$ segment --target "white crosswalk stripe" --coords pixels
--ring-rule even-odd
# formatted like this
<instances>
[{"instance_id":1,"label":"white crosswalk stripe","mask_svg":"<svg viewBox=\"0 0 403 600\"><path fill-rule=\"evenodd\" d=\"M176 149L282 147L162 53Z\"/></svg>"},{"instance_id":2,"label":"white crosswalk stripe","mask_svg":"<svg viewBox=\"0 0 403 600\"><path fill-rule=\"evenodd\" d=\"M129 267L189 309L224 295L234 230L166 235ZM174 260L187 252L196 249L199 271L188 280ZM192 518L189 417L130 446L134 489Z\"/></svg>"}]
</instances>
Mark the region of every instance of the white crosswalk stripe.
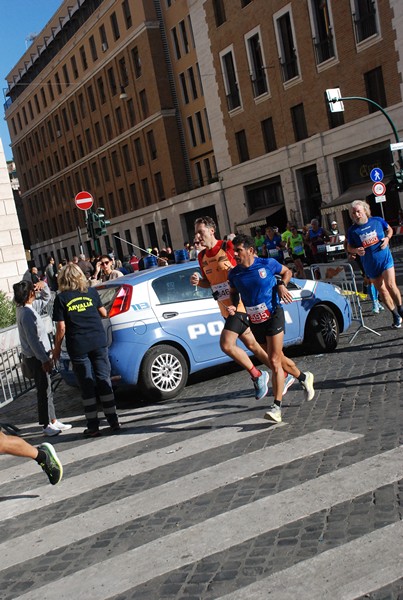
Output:
<instances>
[{"instance_id":1,"label":"white crosswalk stripe","mask_svg":"<svg viewBox=\"0 0 403 600\"><path fill-rule=\"evenodd\" d=\"M396 448L312 478L277 492L217 512L214 516L198 519L190 526L165 532L161 529L157 537L124 551L90 562L83 557L79 572L68 574L55 572L49 581L38 581L28 589L22 587L17 593L7 589L18 572L35 574L35 563L50 566L54 556L120 527L131 525L138 519L168 511L174 511L206 494L245 482L272 470L359 443L362 435L324 429L270 445L270 432L287 430L287 424L269 427L262 419L252 419L229 425L225 407L177 413L161 419L151 411L144 413L154 418L145 425L134 414L127 417L130 433L90 440L59 452L63 465L79 465L74 475L68 476L55 488L44 484L37 487L38 476L34 482L32 464L21 463L21 469L9 468L7 458L0 466L0 518L4 526L27 523L27 531L11 539L0 537L0 589L5 600L69 600L73 597L98 600L106 600L164 576L291 524L399 481L403 462L403 447ZM403 524L397 523L371 531L363 536L267 576L256 576L254 583L222 596L223 600L262 599L269 595L277 600L299 597L316 600L357 598L396 581L401 577ZM124 485L126 481L139 475L150 483L140 490L129 489L128 494L91 508L89 493L97 497L105 486ZM187 461L188 469L183 475L179 470L162 482L152 476L160 468L171 469L180 461ZM61 510L64 516L70 501L77 507L71 516L65 515L61 521L46 523L46 512ZM383 575L377 576L364 556L377 556ZM102 464L102 456L112 456L125 447L130 455ZM18 493L8 491L18 472ZM211 431L195 427L206 423L212 425ZM152 442L161 440L166 444L153 449ZM259 450L253 449L253 443L259 440ZM86 468L91 461L98 466ZM182 434L193 429L191 436Z\"/></svg>"}]
</instances>

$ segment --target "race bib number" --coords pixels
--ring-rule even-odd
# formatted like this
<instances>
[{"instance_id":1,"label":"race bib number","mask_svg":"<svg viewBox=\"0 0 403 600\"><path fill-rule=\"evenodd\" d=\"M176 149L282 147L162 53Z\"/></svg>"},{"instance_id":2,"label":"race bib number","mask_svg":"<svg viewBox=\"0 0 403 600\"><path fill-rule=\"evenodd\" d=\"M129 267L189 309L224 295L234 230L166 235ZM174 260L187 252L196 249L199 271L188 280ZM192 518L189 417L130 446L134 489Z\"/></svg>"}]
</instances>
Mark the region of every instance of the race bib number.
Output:
<instances>
[{"instance_id":1,"label":"race bib number","mask_svg":"<svg viewBox=\"0 0 403 600\"><path fill-rule=\"evenodd\" d=\"M221 301L226 300L230 298L230 294L229 292L230 288L228 280L224 282L210 285L213 292L214 293L218 292L217 299Z\"/></svg>"},{"instance_id":2,"label":"race bib number","mask_svg":"<svg viewBox=\"0 0 403 600\"><path fill-rule=\"evenodd\" d=\"M361 243L362 241L362 246L365 248L373 245L379 242L379 239L377 234L375 230L365 234L360 235Z\"/></svg>"},{"instance_id":3,"label":"race bib number","mask_svg":"<svg viewBox=\"0 0 403 600\"><path fill-rule=\"evenodd\" d=\"M304 250L303 246L295 246L293 249L293 253L296 254L303 254Z\"/></svg>"},{"instance_id":4,"label":"race bib number","mask_svg":"<svg viewBox=\"0 0 403 600\"><path fill-rule=\"evenodd\" d=\"M318 245L317 246L317 253L325 253L326 251L326 245L324 244L320 244Z\"/></svg>"},{"instance_id":5,"label":"race bib number","mask_svg":"<svg viewBox=\"0 0 403 600\"><path fill-rule=\"evenodd\" d=\"M250 320L252 324L257 324L262 323L266 321L270 318L271 314L267 307L265 303L260 304L255 306L249 307L245 307Z\"/></svg>"},{"instance_id":6,"label":"race bib number","mask_svg":"<svg viewBox=\"0 0 403 600\"><path fill-rule=\"evenodd\" d=\"M277 249L269 249L268 253L271 258L276 258L280 255L280 251Z\"/></svg>"}]
</instances>

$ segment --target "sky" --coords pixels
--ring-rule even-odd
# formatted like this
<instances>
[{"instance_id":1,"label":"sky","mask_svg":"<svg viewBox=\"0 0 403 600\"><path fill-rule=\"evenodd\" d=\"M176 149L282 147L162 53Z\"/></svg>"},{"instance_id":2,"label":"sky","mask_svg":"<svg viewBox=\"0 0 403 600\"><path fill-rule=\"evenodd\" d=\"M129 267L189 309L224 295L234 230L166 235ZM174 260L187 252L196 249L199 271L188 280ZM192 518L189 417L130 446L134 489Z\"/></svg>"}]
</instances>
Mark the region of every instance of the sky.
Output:
<instances>
[{"instance_id":1,"label":"sky","mask_svg":"<svg viewBox=\"0 0 403 600\"><path fill-rule=\"evenodd\" d=\"M26 38L33 33L39 33L62 4L62 0L0 0L0 75L2 92L1 99L0 137L3 143L6 160L12 160L12 151L10 147L10 138L6 121L4 119L4 106L5 99L3 89L7 88L6 76L20 59L27 49Z\"/></svg>"}]
</instances>

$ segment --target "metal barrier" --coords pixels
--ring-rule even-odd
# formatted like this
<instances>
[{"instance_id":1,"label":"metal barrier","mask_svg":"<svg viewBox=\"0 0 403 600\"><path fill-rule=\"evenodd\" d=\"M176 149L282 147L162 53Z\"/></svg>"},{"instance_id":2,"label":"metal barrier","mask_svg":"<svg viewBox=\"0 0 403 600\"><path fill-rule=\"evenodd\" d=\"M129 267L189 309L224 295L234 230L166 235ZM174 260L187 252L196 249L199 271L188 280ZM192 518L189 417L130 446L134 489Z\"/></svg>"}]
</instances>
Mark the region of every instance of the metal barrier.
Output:
<instances>
[{"instance_id":1,"label":"metal barrier","mask_svg":"<svg viewBox=\"0 0 403 600\"><path fill-rule=\"evenodd\" d=\"M352 320L359 324L357 329L348 342L351 344L362 329L366 330L376 335L380 336L381 334L365 325L360 299L360 294L357 289L355 274L351 263L327 264L314 264L310 266L311 275L314 280L319 280L326 283L331 283L336 285L341 288L342 292L348 299L350 304L352 316Z\"/></svg>"}]
</instances>

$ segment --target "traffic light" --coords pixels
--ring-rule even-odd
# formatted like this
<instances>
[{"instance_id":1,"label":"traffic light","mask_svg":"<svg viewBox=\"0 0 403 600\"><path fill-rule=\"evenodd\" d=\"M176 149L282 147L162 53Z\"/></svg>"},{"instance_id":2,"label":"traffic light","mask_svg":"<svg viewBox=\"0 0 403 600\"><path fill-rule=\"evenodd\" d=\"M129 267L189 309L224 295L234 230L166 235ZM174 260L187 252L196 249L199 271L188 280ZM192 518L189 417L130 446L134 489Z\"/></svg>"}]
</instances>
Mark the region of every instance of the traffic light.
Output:
<instances>
[{"instance_id":1,"label":"traffic light","mask_svg":"<svg viewBox=\"0 0 403 600\"><path fill-rule=\"evenodd\" d=\"M94 229L94 220L93 218L95 215L91 210L87 212L87 219L86 223L87 229L87 233L89 238L93 239L95 238Z\"/></svg>"},{"instance_id":2,"label":"traffic light","mask_svg":"<svg viewBox=\"0 0 403 600\"><path fill-rule=\"evenodd\" d=\"M105 209L101 207L99 207L97 213L95 213L96 215L96 220L94 224L94 230L97 237L104 235L107 233L107 227L110 223L110 221L106 219L105 218Z\"/></svg>"},{"instance_id":3,"label":"traffic light","mask_svg":"<svg viewBox=\"0 0 403 600\"><path fill-rule=\"evenodd\" d=\"M397 192L398 191L403 191L403 169L395 171L394 180Z\"/></svg>"}]
</instances>

